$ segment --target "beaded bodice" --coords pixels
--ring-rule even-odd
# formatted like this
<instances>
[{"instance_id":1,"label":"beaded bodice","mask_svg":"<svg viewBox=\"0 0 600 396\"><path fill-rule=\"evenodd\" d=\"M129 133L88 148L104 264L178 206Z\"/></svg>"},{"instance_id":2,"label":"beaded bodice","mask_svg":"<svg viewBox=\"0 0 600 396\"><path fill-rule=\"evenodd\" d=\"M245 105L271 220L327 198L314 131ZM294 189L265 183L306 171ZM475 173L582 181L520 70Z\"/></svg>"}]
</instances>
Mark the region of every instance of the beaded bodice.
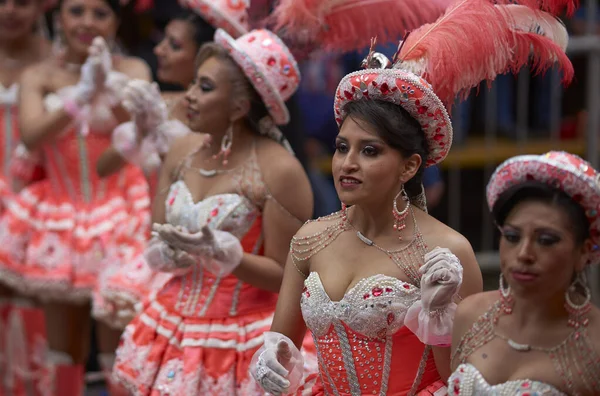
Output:
<instances>
[{"instance_id":1,"label":"beaded bodice","mask_svg":"<svg viewBox=\"0 0 600 396\"><path fill-rule=\"evenodd\" d=\"M383 275L376 275L363 279L350 289L339 302L332 301L327 294L322 284L318 273L312 272L305 281L305 288L301 302L302 311L306 324L317 337L322 336L327 333L336 321L344 322L352 331L359 333L368 338L384 338L397 332L403 325L405 314L409 307L416 301L420 299L420 290L416 287L399 279Z\"/></svg>"},{"instance_id":2,"label":"beaded bodice","mask_svg":"<svg viewBox=\"0 0 600 396\"><path fill-rule=\"evenodd\" d=\"M254 221L260 214L260 210L245 196L233 193L229 194L220 194L208 197L198 202L193 202L192 195L183 180L179 180L171 185L167 199L166 216L167 222L173 225L185 227L191 232L198 232L205 224L212 228L229 232L242 239Z\"/></svg>"},{"instance_id":3,"label":"beaded bodice","mask_svg":"<svg viewBox=\"0 0 600 396\"><path fill-rule=\"evenodd\" d=\"M122 171L105 178L99 177L96 171L96 164L101 155L111 144L110 133L117 123L108 106L100 105L91 110L94 128L91 123L89 133L85 135L81 133L81 126L75 125L70 126L60 135L43 146L44 169L53 191L58 196L66 196L71 201L76 202L89 203L104 199L111 190L124 188L127 181L126 172ZM64 91L72 90L72 87L66 87L57 93L48 94L44 100L46 111L55 111L63 106L62 96Z\"/></svg>"},{"instance_id":4,"label":"beaded bodice","mask_svg":"<svg viewBox=\"0 0 600 396\"><path fill-rule=\"evenodd\" d=\"M452 361L461 364L452 375L449 384L450 394L459 396L468 395L483 394L479 389L487 389L494 392L484 394L504 395L526 394L526 388L535 387L539 393L535 393L532 389L530 394L551 395L564 395L560 391L551 385L529 379L517 380L491 386L483 377L477 368L467 363L468 357L493 340L498 338L508 340L508 345L516 343L497 333L496 328L499 318L504 311L501 301L497 301L482 315L478 319L467 333L463 336L452 357ZM593 394L600 394L600 357L591 344L587 329L588 319L583 319L581 324L574 325L574 329L566 339L554 347L550 348L541 348L516 344L525 353L530 350L546 354L551 361L561 382L570 395ZM522 388L523 392L519 393Z\"/></svg>"},{"instance_id":5,"label":"beaded bodice","mask_svg":"<svg viewBox=\"0 0 600 396\"><path fill-rule=\"evenodd\" d=\"M448 383L448 394L456 396L468 396L483 395L506 396L526 395L547 396L565 396L567 395L550 385L541 382L528 380L517 380L495 385L490 385L476 368L470 364L461 364L451 376Z\"/></svg>"},{"instance_id":6,"label":"beaded bodice","mask_svg":"<svg viewBox=\"0 0 600 396\"><path fill-rule=\"evenodd\" d=\"M429 347L421 343L416 336L404 326L404 320L409 307L420 300L421 293L417 281L406 282L394 277L379 274L363 278L346 292L341 301L332 301L326 291L317 272L310 272L306 280L301 300L302 313L307 326L313 335L319 359L319 368L325 394L341 395L390 394L416 394L422 384L428 384L439 379ZM295 263L306 260L326 248L343 232L354 230L347 224L345 214L337 213L320 220L328 224L322 232L308 237L296 237L292 242L292 253ZM415 238L417 242L409 244L406 248L390 253L390 263L397 265L406 272L414 275L422 264L425 247L420 238ZM402 375L390 375L392 371L397 372L402 371Z\"/></svg>"},{"instance_id":7,"label":"beaded bodice","mask_svg":"<svg viewBox=\"0 0 600 396\"><path fill-rule=\"evenodd\" d=\"M250 159L239 168L225 177L232 177L236 187L235 192L210 196L198 202L194 202L192 195L182 177L185 167L179 171L179 179L171 185L166 201L166 219L169 224L186 227L190 232L198 232L205 225L211 228L229 232L239 238L246 253L263 254L262 223L262 209L268 196L264 195L267 190L262 180L254 150ZM222 278L216 276L198 265L185 275L172 278L158 293L156 298L165 306L172 307L183 316L216 317L233 316L274 306L276 301L276 294L252 287L232 275Z\"/></svg>"}]
</instances>

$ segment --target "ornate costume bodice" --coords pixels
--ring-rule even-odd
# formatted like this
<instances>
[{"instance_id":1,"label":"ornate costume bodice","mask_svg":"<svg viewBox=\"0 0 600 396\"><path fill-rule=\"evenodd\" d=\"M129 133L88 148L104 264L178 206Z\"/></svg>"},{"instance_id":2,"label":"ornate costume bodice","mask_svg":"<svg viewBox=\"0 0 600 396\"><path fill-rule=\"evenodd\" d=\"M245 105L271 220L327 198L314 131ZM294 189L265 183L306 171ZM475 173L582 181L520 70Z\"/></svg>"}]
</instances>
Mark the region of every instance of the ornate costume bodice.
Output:
<instances>
[{"instance_id":1,"label":"ornate costume bodice","mask_svg":"<svg viewBox=\"0 0 600 396\"><path fill-rule=\"evenodd\" d=\"M249 160L230 174L237 188L235 192L210 196L198 202L193 201L192 195L184 181L180 179L171 185L166 201L166 219L169 224L185 227L190 233L199 232L206 224L210 228L228 232L239 238L246 253L263 254L262 212L267 196L267 191L262 179L254 150ZM172 278L157 295L157 299L172 306L183 315L189 316L214 317L233 316L247 312L275 308L276 294L255 288L241 281L233 275L221 278L203 269L201 265L197 265L185 275Z\"/></svg>"},{"instance_id":2,"label":"ornate costume bodice","mask_svg":"<svg viewBox=\"0 0 600 396\"><path fill-rule=\"evenodd\" d=\"M233 193L229 194L220 194L208 197L200 202L193 202L192 195L183 180L179 180L171 185L167 199L166 218L168 223L173 225L187 228L189 232L198 232L205 224L211 228L229 232L241 239L246 234L256 218L260 216L260 210L245 196Z\"/></svg>"},{"instance_id":3,"label":"ornate costume bodice","mask_svg":"<svg viewBox=\"0 0 600 396\"><path fill-rule=\"evenodd\" d=\"M383 275L377 275L362 279L345 294L341 301L337 302L330 299L322 284L318 273L312 272L305 281L305 288L301 302L302 311L306 323L310 330L318 337L325 336L337 322L344 323L351 331L362 334L366 338L385 338L394 334L403 326L404 318L407 310L414 302L420 299L420 290L416 287L399 279Z\"/></svg>"},{"instance_id":4,"label":"ornate costume bodice","mask_svg":"<svg viewBox=\"0 0 600 396\"><path fill-rule=\"evenodd\" d=\"M301 301L302 313L306 324L312 333L318 353L320 374L325 395L389 395L413 394L439 379L430 347L423 344L403 323L409 307L421 299L420 289L414 284L392 277L380 274L363 278L346 292L341 301L332 301L325 290L318 272L311 272L306 279ZM305 259L328 246L337 235L350 229L344 226L345 218L335 214L324 220L339 219L340 223L332 223L324 232L305 238L295 238L292 244L292 257ZM408 266L419 267L423 262L423 248L417 237L415 244L411 244L404 250L396 252L394 261L401 260ZM414 261L407 261L408 256L414 257Z\"/></svg>"},{"instance_id":5,"label":"ornate costume bodice","mask_svg":"<svg viewBox=\"0 0 600 396\"><path fill-rule=\"evenodd\" d=\"M530 395L531 396L565 396L567 395L552 386L541 382L528 380L517 380L495 385L490 385L478 370L472 364L461 364L451 376L448 382L448 394L456 396L474 396L479 395L502 396Z\"/></svg>"},{"instance_id":6,"label":"ornate costume bodice","mask_svg":"<svg viewBox=\"0 0 600 396\"><path fill-rule=\"evenodd\" d=\"M100 103L91 110L92 120L89 125L89 133L85 135L81 133L81 125L73 125L67 128L62 134L43 146L44 166L47 178L51 184L53 192L58 196L67 197L70 201L77 202L89 203L104 199L110 190L123 190L127 181L127 169L105 178L100 178L96 171L96 164L101 155L111 144L110 134L117 124L109 107ZM73 87L65 87L58 92L49 94L44 99L46 110L50 112L63 107L62 95Z\"/></svg>"},{"instance_id":7,"label":"ornate costume bodice","mask_svg":"<svg viewBox=\"0 0 600 396\"><path fill-rule=\"evenodd\" d=\"M494 385L489 384L476 367L468 363L467 359L475 352L493 340L499 338L505 340L510 347L516 348L522 353L526 353L531 350L546 354L556 370L556 377L563 385L570 395L576 396L582 394L600 394L600 357L590 342L587 326L589 322L585 317L581 317L581 323L577 322L569 336L553 348L542 348L519 344L512 341L496 332L496 326L499 318L505 311L501 301L496 301L472 326L467 333L463 336L452 357L452 361L460 364L449 380L449 394L458 396L487 394L500 396L517 395L544 395L561 396L565 394L554 386L542 382L529 379L513 380Z\"/></svg>"}]
</instances>

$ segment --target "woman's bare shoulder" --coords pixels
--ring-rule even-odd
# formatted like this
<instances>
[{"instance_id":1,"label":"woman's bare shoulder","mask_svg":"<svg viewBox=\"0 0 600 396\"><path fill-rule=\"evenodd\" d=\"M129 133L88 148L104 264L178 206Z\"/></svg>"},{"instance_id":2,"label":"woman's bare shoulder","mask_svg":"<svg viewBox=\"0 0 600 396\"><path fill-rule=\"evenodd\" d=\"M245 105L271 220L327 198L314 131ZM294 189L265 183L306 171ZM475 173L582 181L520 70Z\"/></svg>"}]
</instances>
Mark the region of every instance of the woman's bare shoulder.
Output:
<instances>
[{"instance_id":1,"label":"woman's bare shoulder","mask_svg":"<svg viewBox=\"0 0 600 396\"><path fill-rule=\"evenodd\" d=\"M134 57L124 57L118 57L118 62L115 62L115 70L124 74L131 78L145 80L150 82L152 75L151 70L149 66L145 61L140 58Z\"/></svg>"},{"instance_id":2,"label":"woman's bare shoulder","mask_svg":"<svg viewBox=\"0 0 600 396\"><path fill-rule=\"evenodd\" d=\"M455 323L461 323L469 327L478 320L478 318L489 310L491 306L499 300L500 296L498 290L483 292L470 295L458 304L456 315Z\"/></svg>"}]
</instances>

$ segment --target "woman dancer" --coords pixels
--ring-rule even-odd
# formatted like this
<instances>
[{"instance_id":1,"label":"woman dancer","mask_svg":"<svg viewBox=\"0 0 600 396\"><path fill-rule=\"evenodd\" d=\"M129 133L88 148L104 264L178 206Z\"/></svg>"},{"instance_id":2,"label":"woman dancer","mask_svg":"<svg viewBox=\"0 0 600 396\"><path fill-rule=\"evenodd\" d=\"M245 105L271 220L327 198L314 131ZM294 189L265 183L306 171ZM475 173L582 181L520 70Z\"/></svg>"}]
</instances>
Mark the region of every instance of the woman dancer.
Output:
<instances>
[{"instance_id":1,"label":"woman dancer","mask_svg":"<svg viewBox=\"0 0 600 396\"><path fill-rule=\"evenodd\" d=\"M22 1L10 0L0 4L0 172L0 212L2 212L13 194L38 177L33 171L39 169L36 156L29 155L22 146L18 146L19 138L17 97L19 89L18 81L23 70L29 66L46 58L50 53L50 43L43 36L41 26L37 25L42 18L46 2L41 0ZM32 305L30 300L19 297L15 297L13 291L0 284L0 394L18 394L18 389L22 384L15 383L15 365L7 367L8 362L14 363L15 359L8 359L6 347L11 347L11 357L15 347L36 339L42 342L45 338L42 311ZM18 338L5 339L9 333ZM8 331L9 323L12 330Z\"/></svg>"},{"instance_id":2,"label":"woman dancer","mask_svg":"<svg viewBox=\"0 0 600 396\"><path fill-rule=\"evenodd\" d=\"M308 180L294 156L275 140L285 143L275 125L288 123L289 117L285 102L297 88L300 76L295 61L283 43L271 32L264 30L253 31L235 40L222 30L217 30L214 43L205 44L199 52L196 78L186 95L188 122L192 131L204 131L209 134L195 134L181 139L172 146L162 167L157 198L154 203L155 236L146 252L148 263L155 269L174 272L174 276L145 303L143 312L126 327L115 365L115 376L136 395L183 394L221 395L258 395L264 393L247 374L252 354L262 342L262 335L271 323L290 239L312 212L312 195Z\"/></svg>"},{"instance_id":3,"label":"woman dancer","mask_svg":"<svg viewBox=\"0 0 600 396\"><path fill-rule=\"evenodd\" d=\"M337 192L344 205L342 211L305 225L293 239L271 332L265 336L265 344L254 356L251 370L258 382L271 394L294 393L301 386L311 394L382 394L407 395L444 393L444 379L450 375L450 343L457 299L481 291L482 279L471 247L464 237L427 214L421 180L423 168L441 162L448 153L452 140L452 127L443 103L451 103L458 91L477 85L482 79L493 78L490 65L499 73L527 64L531 47L529 41L515 41L516 28L529 32L531 27L517 25L508 10L485 1L464 0L454 4L437 22L414 30L401 45L393 64L383 55L371 52L363 64L369 69L349 74L339 84L335 100L335 116L340 126L332 168ZM320 378L314 377L300 384L302 360L297 350L307 327L311 330L319 356ZM450 54L484 50L476 56L452 63ZM556 45L556 50L540 66L565 59L564 50ZM456 37L470 37L475 33L489 38L488 42L471 43ZM520 44L526 46L527 52L517 57ZM537 35L534 40L551 41ZM465 67L472 73L465 76Z\"/></svg>"},{"instance_id":4,"label":"woman dancer","mask_svg":"<svg viewBox=\"0 0 600 396\"><path fill-rule=\"evenodd\" d=\"M48 366L28 375L40 377L46 375L55 379L55 385L41 381L46 392L51 390L58 394L80 395L83 383L83 364L86 358L89 339L89 299L100 270L109 256L113 259L131 250L137 241L133 231L147 225L149 220L147 186L145 179L137 169L130 167L107 179L99 179L93 170L100 154L110 143L110 133L120 118L128 115L119 105L119 93L129 77L149 79L149 71L146 65L137 59L111 56L104 39L112 43L118 24L119 2L111 0L64 0L59 3L58 16L62 31L59 37L64 43L62 62L51 59L29 68L23 73L20 97L20 124L23 143L30 150L42 150L44 158L45 180L25 189L11 202L0 222L7 232L1 235L0 258L2 281L20 291L44 300L49 347ZM44 350L39 348L37 356L43 366Z\"/></svg>"},{"instance_id":5,"label":"woman dancer","mask_svg":"<svg viewBox=\"0 0 600 396\"><path fill-rule=\"evenodd\" d=\"M184 92L169 92L161 94L156 85L143 81L135 80L130 82L125 90L124 104L131 112L134 120L121 125L113 132L113 146L104 153L98 162L98 172L103 177L123 167L128 161L142 168L149 180L152 198L155 194L159 166L173 140L190 132L183 122L187 122L185 111ZM246 32L247 10L224 0L208 3L197 1L189 3L190 11L169 23L166 28L165 37L154 50L159 60L158 77L161 81L185 87L192 83L196 72L195 59L201 45L214 39L215 28L205 21L209 20L218 27L226 28L236 37ZM101 274L93 303L93 315L120 333L135 315L141 301L170 278L169 274L152 270L147 264L143 254L148 242L144 241L139 247L137 255L123 266L120 260ZM98 355L109 384L114 387L111 373L115 357L114 352ZM113 351L117 349L119 339L115 337Z\"/></svg>"},{"instance_id":6,"label":"woman dancer","mask_svg":"<svg viewBox=\"0 0 600 396\"><path fill-rule=\"evenodd\" d=\"M151 187L156 187L157 168L175 137L189 132L188 127L182 123L187 121L185 111L184 92L166 92L161 94L155 85L142 81L131 81L125 90L126 102L136 121L123 124L116 129L113 136L114 147L107 150L98 162L98 173L102 176L123 166L129 160L143 168L148 175ZM229 1L213 2L210 8L206 8L202 2L194 2L190 4L191 10L168 24L165 31L165 38L154 48L159 61L158 75L159 81L186 87L191 84L196 73L195 59L201 45L212 40L216 29L204 20L214 21L218 26L231 29L230 35L237 37L245 32L246 11L229 7ZM139 256L125 266L112 268L103 274L94 303L94 316L122 330L135 314L134 306L149 294L155 282L160 284L167 274L152 271L147 265L141 251ZM149 144L152 139L159 136L165 136L161 145ZM221 19L215 19L212 12L217 9Z\"/></svg>"},{"instance_id":7,"label":"woman dancer","mask_svg":"<svg viewBox=\"0 0 600 396\"><path fill-rule=\"evenodd\" d=\"M501 232L500 253L501 273L499 291L477 294L466 299L456 312L453 345L453 373L449 382L449 394L454 395L493 394L498 395L533 394L556 395L600 395L600 311L590 303L591 294L585 276L586 266L600 263L600 215L600 175L589 163L574 155L563 152L551 152L544 155L528 155L511 158L497 168L487 187L487 201L493 217Z\"/></svg>"}]
</instances>

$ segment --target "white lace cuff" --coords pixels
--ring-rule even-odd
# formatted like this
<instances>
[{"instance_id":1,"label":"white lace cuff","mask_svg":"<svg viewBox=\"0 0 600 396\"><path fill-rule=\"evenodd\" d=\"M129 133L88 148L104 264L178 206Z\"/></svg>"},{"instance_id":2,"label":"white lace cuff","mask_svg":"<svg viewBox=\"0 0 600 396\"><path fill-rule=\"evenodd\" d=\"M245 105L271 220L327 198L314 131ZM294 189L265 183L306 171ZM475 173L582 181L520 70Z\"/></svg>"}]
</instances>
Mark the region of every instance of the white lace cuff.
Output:
<instances>
[{"instance_id":1,"label":"white lace cuff","mask_svg":"<svg viewBox=\"0 0 600 396\"><path fill-rule=\"evenodd\" d=\"M149 266L156 271L172 273L176 275L183 275L192 269L191 262L186 262L184 266L181 261L177 261L174 256L174 251L163 241L156 237L153 237L150 241L144 253L144 256Z\"/></svg>"},{"instance_id":2,"label":"white lace cuff","mask_svg":"<svg viewBox=\"0 0 600 396\"><path fill-rule=\"evenodd\" d=\"M409 308L406 315L404 324L408 328L418 337L421 342L428 345L442 347L449 347L451 344L454 317L456 312L457 304L453 302L444 307L430 311L423 309L422 301L418 300Z\"/></svg>"}]
</instances>

